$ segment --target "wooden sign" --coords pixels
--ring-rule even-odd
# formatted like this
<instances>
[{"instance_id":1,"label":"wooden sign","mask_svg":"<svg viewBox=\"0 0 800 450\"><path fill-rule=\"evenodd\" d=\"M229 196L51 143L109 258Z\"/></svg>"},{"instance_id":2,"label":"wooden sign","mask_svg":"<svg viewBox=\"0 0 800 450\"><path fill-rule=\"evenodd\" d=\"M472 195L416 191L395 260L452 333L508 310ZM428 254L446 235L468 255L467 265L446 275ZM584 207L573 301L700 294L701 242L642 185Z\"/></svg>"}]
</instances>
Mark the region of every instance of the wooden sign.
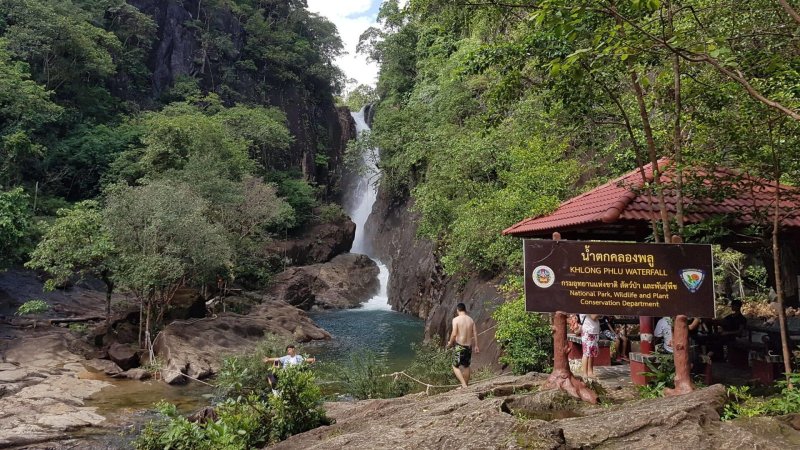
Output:
<instances>
[{"instance_id":1,"label":"wooden sign","mask_svg":"<svg viewBox=\"0 0 800 450\"><path fill-rule=\"evenodd\" d=\"M683 314L692 317L715 318L712 246L697 244L655 244L537 240L524 240L526 311L542 312L592 313L610 315L663 316Z\"/></svg>"}]
</instances>

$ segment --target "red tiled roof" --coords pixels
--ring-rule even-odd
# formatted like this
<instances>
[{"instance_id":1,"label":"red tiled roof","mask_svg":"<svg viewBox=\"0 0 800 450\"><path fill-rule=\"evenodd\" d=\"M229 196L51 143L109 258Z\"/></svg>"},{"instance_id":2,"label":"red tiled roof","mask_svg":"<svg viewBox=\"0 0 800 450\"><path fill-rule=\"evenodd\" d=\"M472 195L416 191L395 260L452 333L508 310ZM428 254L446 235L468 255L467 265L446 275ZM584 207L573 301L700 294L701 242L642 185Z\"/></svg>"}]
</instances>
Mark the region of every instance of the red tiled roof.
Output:
<instances>
[{"instance_id":1,"label":"red tiled roof","mask_svg":"<svg viewBox=\"0 0 800 450\"><path fill-rule=\"evenodd\" d=\"M653 195L651 205L646 191L642 190L643 183L641 172L637 169L564 202L553 213L524 220L504 230L503 234L523 237L579 228L585 229L598 228L623 221L648 222L654 217L660 219L657 197ZM757 219L771 214L774 201L775 186L766 180L750 177L727 168L716 168L711 175L703 170L685 170L686 183L696 183L700 190L713 188L726 191L721 199L684 197L684 220L686 224L697 223L718 215L730 215L734 224L745 225L765 222ZM783 227L800 228L800 189L782 185L782 223ZM675 214L676 195L674 189L669 188L674 176L670 160L665 158L658 162L662 173L661 179L666 187L664 191L666 205L671 217ZM644 166L645 176L649 183L653 178L652 164Z\"/></svg>"}]
</instances>

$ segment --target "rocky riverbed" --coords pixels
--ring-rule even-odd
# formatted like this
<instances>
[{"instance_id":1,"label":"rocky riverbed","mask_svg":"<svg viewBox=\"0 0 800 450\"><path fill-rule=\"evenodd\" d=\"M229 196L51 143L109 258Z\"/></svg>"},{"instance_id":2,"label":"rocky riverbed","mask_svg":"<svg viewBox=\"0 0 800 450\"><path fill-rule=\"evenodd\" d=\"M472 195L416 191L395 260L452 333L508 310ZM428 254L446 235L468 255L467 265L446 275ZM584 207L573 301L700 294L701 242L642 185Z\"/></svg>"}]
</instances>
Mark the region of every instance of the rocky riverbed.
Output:
<instances>
[{"instance_id":1,"label":"rocky riverbed","mask_svg":"<svg viewBox=\"0 0 800 450\"><path fill-rule=\"evenodd\" d=\"M599 406L579 403L559 391L540 391L539 387L547 375L530 374L522 377L505 376L457 390L430 396L420 394L394 399L326 403L329 416L335 420L334 424L294 436L270 448L281 449L321 449L342 448L365 449L489 449L586 449L590 448L611 449L761 449L798 448L800 444L800 415L742 421L722 422L719 415L725 396L725 386L714 385L683 396L633 401L617 392L607 397L620 402Z\"/></svg>"}]
</instances>

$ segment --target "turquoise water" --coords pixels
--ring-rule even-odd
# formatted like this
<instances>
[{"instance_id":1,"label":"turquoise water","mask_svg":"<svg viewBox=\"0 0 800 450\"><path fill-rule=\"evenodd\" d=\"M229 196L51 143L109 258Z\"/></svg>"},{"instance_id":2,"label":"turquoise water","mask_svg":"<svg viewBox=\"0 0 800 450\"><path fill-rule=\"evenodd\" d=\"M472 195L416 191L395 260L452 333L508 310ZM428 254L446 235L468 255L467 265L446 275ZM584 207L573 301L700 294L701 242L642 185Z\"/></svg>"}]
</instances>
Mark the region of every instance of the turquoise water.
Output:
<instances>
[{"instance_id":1,"label":"turquoise water","mask_svg":"<svg viewBox=\"0 0 800 450\"><path fill-rule=\"evenodd\" d=\"M422 341L424 332L424 321L408 315L388 310L352 309L310 313L311 318L320 326L332 334L333 340L309 343L303 346L304 350L316 356L320 362L332 362L337 363L346 362L351 355L370 350L386 360L389 369L396 370L405 368L414 356L411 345Z\"/></svg>"}]
</instances>

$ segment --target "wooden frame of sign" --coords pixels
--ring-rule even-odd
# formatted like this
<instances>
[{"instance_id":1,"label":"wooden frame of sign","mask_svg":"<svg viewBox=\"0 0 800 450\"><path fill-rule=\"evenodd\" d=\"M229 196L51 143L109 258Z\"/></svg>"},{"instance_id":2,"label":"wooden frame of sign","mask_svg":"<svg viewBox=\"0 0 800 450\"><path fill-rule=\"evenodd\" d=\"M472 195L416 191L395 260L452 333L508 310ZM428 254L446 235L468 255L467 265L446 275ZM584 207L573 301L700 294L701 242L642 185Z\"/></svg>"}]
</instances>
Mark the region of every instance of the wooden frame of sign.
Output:
<instances>
[{"instance_id":1,"label":"wooden frame of sign","mask_svg":"<svg viewBox=\"0 0 800 450\"><path fill-rule=\"evenodd\" d=\"M674 340L674 353L676 368L675 389L667 392L673 396L694 390L689 373L687 313L697 317L715 317L714 299L713 264L710 245L682 244L679 236L673 237L673 244L646 244L603 242L562 241L557 231L551 240L524 240L526 312L553 312L554 366L553 372L543 387L563 389L571 395L595 404L598 396L572 374L567 359L568 348L566 324L567 311L611 315L636 315L642 317L676 315Z\"/></svg>"}]
</instances>

